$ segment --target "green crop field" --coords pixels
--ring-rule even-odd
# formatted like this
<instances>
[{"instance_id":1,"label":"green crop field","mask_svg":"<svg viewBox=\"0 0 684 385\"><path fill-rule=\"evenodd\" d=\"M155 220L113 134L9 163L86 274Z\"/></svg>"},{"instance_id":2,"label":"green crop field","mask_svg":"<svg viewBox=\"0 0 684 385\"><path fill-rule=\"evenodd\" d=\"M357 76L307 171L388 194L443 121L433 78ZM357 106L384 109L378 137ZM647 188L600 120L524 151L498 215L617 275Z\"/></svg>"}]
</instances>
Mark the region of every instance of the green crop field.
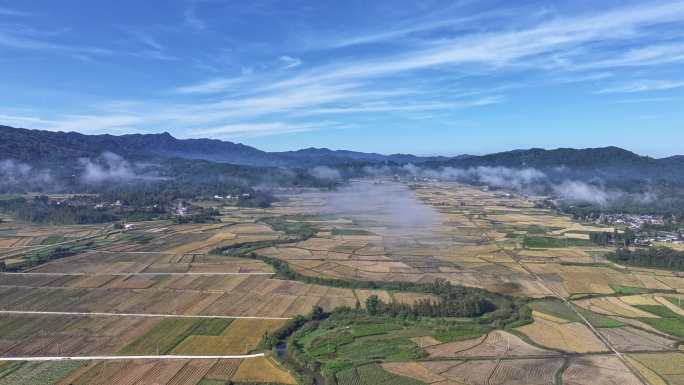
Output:
<instances>
[{"instance_id":1,"label":"green crop field","mask_svg":"<svg viewBox=\"0 0 684 385\"><path fill-rule=\"evenodd\" d=\"M331 232L332 235L343 235L341 236L348 235L371 235L374 234L366 230L358 229L349 229L333 228Z\"/></svg>"},{"instance_id":2,"label":"green crop field","mask_svg":"<svg viewBox=\"0 0 684 385\"><path fill-rule=\"evenodd\" d=\"M529 236L524 238L524 246L530 248L561 248L577 246L581 247L584 246L595 246L595 244L588 240L579 239L563 238L559 238L536 236Z\"/></svg>"},{"instance_id":3,"label":"green crop field","mask_svg":"<svg viewBox=\"0 0 684 385\"><path fill-rule=\"evenodd\" d=\"M535 301L529 304L529 307L534 310L554 316L560 318L564 319L570 322L581 322L581 320L577 314L573 311L565 304L558 300L538 300L540 301Z\"/></svg>"},{"instance_id":4,"label":"green crop field","mask_svg":"<svg viewBox=\"0 0 684 385\"><path fill-rule=\"evenodd\" d=\"M635 307L659 316L660 318L641 318L640 320L652 326L660 331L680 338L684 338L684 318L663 305L634 305Z\"/></svg>"},{"instance_id":5,"label":"green crop field","mask_svg":"<svg viewBox=\"0 0 684 385\"><path fill-rule=\"evenodd\" d=\"M361 366L348 368L337 373L336 377L338 385L425 385L422 382L406 377L395 375L384 370L376 364L369 364Z\"/></svg>"},{"instance_id":6,"label":"green crop field","mask_svg":"<svg viewBox=\"0 0 684 385\"><path fill-rule=\"evenodd\" d=\"M164 354L170 351L179 343L188 336L195 322L197 321L189 319L164 319L158 325L122 349L118 354L126 355Z\"/></svg>"}]
</instances>

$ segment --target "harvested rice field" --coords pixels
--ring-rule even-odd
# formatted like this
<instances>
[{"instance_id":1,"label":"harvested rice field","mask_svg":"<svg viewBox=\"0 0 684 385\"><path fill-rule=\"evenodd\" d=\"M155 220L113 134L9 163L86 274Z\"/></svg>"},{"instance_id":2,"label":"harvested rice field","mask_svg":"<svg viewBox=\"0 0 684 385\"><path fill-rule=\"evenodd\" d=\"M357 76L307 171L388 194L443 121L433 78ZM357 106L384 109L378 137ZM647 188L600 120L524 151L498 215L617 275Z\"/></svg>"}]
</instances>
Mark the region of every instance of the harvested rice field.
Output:
<instances>
[{"instance_id":1,"label":"harvested rice field","mask_svg":"<svg viewBox=\"0 0 684 385\"><path fill-rule=\"evenodd\" d=\"M587 326L579 322L558 323L542 318L535 318L532 324L523 326L517 329L537 344L552 349L559 350L564 352L583 353L608 351L608 349L590 330Z\"/></svg>"},{"instance_id":2,"label":"harvested rice field","mask_svg":"<svg viewBox=\"0 0 684 385\"><path fill-rule=\"evenodd\" d=\"M155 385L199 385L219 383L251 383L296 384L294 378L284 369L270 359L263 358L242 360L131 360L108 362L87 361L83 362L74 361L52 362L18 362L0 365L0 384L5 385Z\"/></svg>"},{"instance_id":3,"label":"harvested rice field","mask_svg":"<svg viewBox=\"0 0 684 385\"><path fill-rule=\"evenodd\" d=\"M683 384L681 343L684 311L677 303L676 290L684 290L684 278L664 270L623 267L608 263L603 256L610 249L591 243L591 233L615 231L612 227L583 223L539 206L537 198L445 182L378 183L355 180L347 192L307 190L282 195L271 208L242 208L218 205L220 222L182 225L166 221L137 222L132 230L107 234L106 226L32 226L11 222L0 223L0 258L20 274L0 271L0 311L111 313L115 315L0 314L0 357L115 355L171 355L202 356L238 355L265 352L266 357L229 359L207 358L162 360L146 359L104 362L17 362L0 364L0 384L47 384L214 385L232 383L296 384L302 374L286 368L276 351L265 350L260 343L294 317L308 315L315 306L328 313L340 307L363 309L372 297L388 304L422 304L440 301L435 295L389 289L387 283L429 284L441 279L455 285L481 288L521 300L533 319L504 329L465 322L462 330L448 329L442 321L424 324L412 318L382 326L350 323L331 336L320 330L303 340L322 362L329 363L333 354L342 357L333 375L339 384L462 385L490 384L640 385L636 373L656 385ZM99 241L78 253L22 269L26 252L91 236ZM398 218L388 196L421 213L410 218ZM614 354L612 348L627 356L627 365ZM371 203L360 209L356 195ZM381 189L383 200L367 190ZM199 316L211 318L185 318L173 316ZM332 278L344 282L335 287ZM284 275L281 262L289 269Z\"/></svg>"},{"instance_id":4,"label":"harvested rice field","mask_svg":"<svg viewBox=\"0 0 684 385\"><path fill-rule=\"evenodd\" d=\"M630 360L636 362L640 370L643 370L644 376L648 378L653 378L653 384L661 383L672 385L680 385L684 384L684 353L649 353L645 354L633 354L629 356Z\"/></svg>"}]
</instances>

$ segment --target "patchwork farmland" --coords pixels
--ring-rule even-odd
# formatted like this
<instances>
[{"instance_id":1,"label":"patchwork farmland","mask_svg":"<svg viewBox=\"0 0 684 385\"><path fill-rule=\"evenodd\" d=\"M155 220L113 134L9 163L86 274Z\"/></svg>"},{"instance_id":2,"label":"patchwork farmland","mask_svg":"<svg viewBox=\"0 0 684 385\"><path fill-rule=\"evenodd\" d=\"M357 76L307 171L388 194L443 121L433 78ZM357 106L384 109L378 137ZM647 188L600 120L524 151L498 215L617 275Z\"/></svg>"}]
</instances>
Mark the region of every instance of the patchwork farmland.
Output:
<instances>
[{"instance_id":1,"label":"patchwork farmland","mask_svg":"<svg viewBox=\"0 0 684 385\"><path fill-rule=\"evenodd\" d=\"M493 192L454 183L422 182L409 185L361 180L354 182L352 191L311 191L283 196L269 209L249 209L218 205L221 222L208 224L177 224L170 221L142 222L125 231L103 226L38 227L16 222L0 222L0 255L6 266L0 274L0 384L41 384L332 384L677 384L684 376L678 366L684 337L683 278L670 271L619 266L602 257L611 249L591 242L591 233L614 232L620 229L577 223L568 217L538 207L536 198ZM471 317L414 316L406 310L439 302L444 297L428 288L437 281L456 291L468 287L500 306L508 306L512 315L508 318L486 311ZM364 311L372 301L405 312L387 319ZM67 255L45 260L35 255L52 251L57 245L77 246ZM411 220L394 215L396 198L415 209ZM373 210L350 204L350 193L373 202ZM388 198L374 201L373 190ZM280 333L296 324L284 340ZM310 314L315 307L322 315Z\"/></svg>"}]
</instances>

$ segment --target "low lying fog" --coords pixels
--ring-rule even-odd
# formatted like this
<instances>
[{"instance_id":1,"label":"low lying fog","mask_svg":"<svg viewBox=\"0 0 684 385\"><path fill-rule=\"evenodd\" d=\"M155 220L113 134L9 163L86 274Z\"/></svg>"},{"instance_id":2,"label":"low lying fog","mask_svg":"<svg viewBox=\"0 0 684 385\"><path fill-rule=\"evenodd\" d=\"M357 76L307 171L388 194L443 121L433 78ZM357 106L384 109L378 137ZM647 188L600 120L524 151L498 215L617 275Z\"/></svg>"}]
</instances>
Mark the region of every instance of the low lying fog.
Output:
<instances>
[{"instance_id":1,"label":"low lying fog","mask_svg":"<svg viewBox=\"0 0 684 385\"><path fill-rule=\"evenodd\" d=\"M322 212L329 214L334 214L349 218L359 222L371 222L387 229L380 229L376 232L383 233L410 232L414 233L425 232L430 232L433 227L438 225L442 222L441 214L430 206L422 203L416 196L414 192L403 184L390 182L376 182L365 180L361 181L354 181L348 185L330 193L326 193L324 197L326 203Z\"/></svg>"},{"instance_id":2,"label":"low lying fog","mask_svg":"<svg viewBox=\"0 0 684 385\"><path fill-rule=\"evenodd\" d=\"M571 202L596 204L602 206L607 206L620 200L629 199L636 202L648 203L657 199L655 193L649 192L637 194L624 192L618 189L605 187L601 180L594 178L590 181L580 180L572 176L567 168L559 167L546 171L530 168L489 167L485 166L475 167L465 169L449 167L437 169L424 168L411 164L402 166L398 171L405 175L418 178L428 178L486 185L493 187L509 189L517 192L535 195L551 195ZM389 170L385 167L369 167L364 170L368 176L386 175Z\"/></svg>"}]
</instances>

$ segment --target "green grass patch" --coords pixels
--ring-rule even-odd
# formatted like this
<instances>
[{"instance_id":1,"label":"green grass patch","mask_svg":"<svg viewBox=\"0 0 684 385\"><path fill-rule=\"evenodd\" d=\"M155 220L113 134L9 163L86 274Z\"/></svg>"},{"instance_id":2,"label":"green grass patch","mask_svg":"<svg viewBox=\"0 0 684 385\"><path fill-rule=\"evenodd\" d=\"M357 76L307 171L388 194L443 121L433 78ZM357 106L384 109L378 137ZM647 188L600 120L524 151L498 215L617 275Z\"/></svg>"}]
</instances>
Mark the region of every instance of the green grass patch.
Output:
<instances>
[{"instance_id":1,"label":"green grass patch","mask_svg":"<svg viewBox=\"0 0 684 385\"><path fill-rule=\"evenodd\" d=\"M193 335L218 336L232 323L231 319L210 318L208 319L203 319L197 322L192 328L191 333Z\"/></svg>"},{"instance_id":2,"label":"green grass patch","mask_svg":"<svg viewBox=\"0 0 684 385\"><path fill-rule=\"evenodd\" d=\"M304 330L296 333L294 337L297 345L301 346L304 353L309 359L320 363L323 372L332 375L341 370L353 366L358 366L377 361L408 361L422 358L426 354L410 339L417 336L431 335L431 328L421 324L417 321L408 321L360 315L334 315L319 323L314 329Z\"/></svg>"},{"instance_id":3,"label":"green grass patch","mask_svg":"<svg viewBox=\"0 0 684 385\"><path fill-rule=\"evenodd\" d=\"M391 331L401 329L401 327L397 325L393 324L379 323L381 324L369 324L355 325L352 329L352 337L356 338L377 335L386 334Z\"/></svg>"},{"instance_id":4,"label":"green grass patch","mask_svg":"<svg viewBox=\"0 0 684 385\"><path fill-rule=\"evenodd\" d=\"M545 234L549 231L548 230L546 227L537 225L529 225L526 230L530 234Z\"/></svg>"},{"instance_id":5,"label":"green grass patch","mask_svg":"<svg viewBox=\"0 0 684 385\"><path fill-rule=\"evenodd\" d=\"M563 302L559 300L555 300L547 299L549 300L544 300L534 301L527 305L534 310L554 316L565 320L571 322L581 322L581 320L577 314L572 310Z\"/></svg>"},{"instance_id":6,"label":"green grass patch","mask_svg":"<svg viewBox=\"0 0 684 385\"><path fill-rule=\"evenodd\" d=\"M616 294L627 295L641 294L648 293L652 292L653 291L645 288L644 288L625 286L614 284L610 284L609 286L614 290Z\"/></svg>"},{"instance_id":7,"label":"green grass patch","mask_svg":"<svg viewBox=\"0 0 684 385\"><path fill-rule=\"evenodd\" d=\"M624 324L610 318L583 308L577 307L578 311L595 327L600 328L617 328L625 326Z\"/></svg>"},{"instance_id":8,"label":"green grass patch","mask_svg":"<svg viewBox=\"0 0 684 385\"><path fill-rule=\"evenodd\" d=\"M319 231L319 227L305 221L317 217L299 216L283 216L279 217L263 218L261 221L269 225L274 230L283 232L288 235L296 236L302 239L306 239L312 237Z\"/></svg>"},{"instance_id":9,"label":"green grass patch","mask_svg":"<svg viewBox=\"0 0 684 385\"><path fill-rule=\"evenodd\" d=\"M641 318L640 320L652 326L658 330L664 333L681 338L684 338L684 322L681 318L677 319L661 318L662 319L645 318Z\"/></svg>"},{"instance_id":10,"label":"green grass patch","mask_svg":"<svg viewBox=\"0 0 684 385\"><path fill-rule=\"evenodd\" d=\"M671 297L667 296L665 298L671 303L681 308L684 308L684 306L683 301L675 297Z\"/></svg>"},{"instance_id":11,"label":"green grass patch","mask_svg":"<svg viewBox=\"0 0 684 385\"><path fill-rule=\"evenodd\" d=\"M138 244L146 244L150 242L155 238L153 235L145 233L139 232L141 233L135 232L137 233L127 233L123 235L122 235L121 239Z\"/></svg>"},{"instance_id":12,"label":"green grass patch","mask_svg":"<svg viewBox=\"0 0 684 385\"><path fill-rule=\"evenodd\" d=\"M567 304L561 301L548 299L550 300L541 300L532 302L528 306L534 310L560 318L570 322L584 322L577 314L576 312L569 308ZM575 307L593 326L601 328L615 328L624 326L624 324L607 317L579 307Z\"/></svg>"},{"instance_id":13,"label":"green grass patch","mask_svg":"<svg viewBox=\"0 0 684 385\"><path fill-rule=\"evenodd\" d=\"M336 377L338 385L424 385L424 383L410 378L393 374L386 371L376 364L369 364L356 367L352 367L341 371L336 374Z\"/></svg>"},{"instance_id":14,"label":"green grass patch","mask_svg":"<svg viewBox=\"0 0 684 385\"><path fill-rule=\"evenodd\" d=\"M41 245L51 245L59 243L65 242L65 238L63 235L57 234L53 234L45 238L41 243Z\"/></svg>"},{"instance_id":15,"label":"green grass patch","mask_svg":"<svg viewBox=\"0 0 684 385\"><path fill-rule=\"evenodd\" d=\"M637 308L648 312L656 315L663 318L677 318L682 317L667 307L663 305L632 305Z\"/></svg>"},{"instance_id":16,"label":"green grass patch","mask_svg":"<svg viewBox=\"0 0 684 385\"><path fill-rule=\"evenodd\" d=\"M373 235L373 233L366 230L360 229L351 229L337 228L333 228L331 232L331 234L335 236L338 235L342 236L346 235L350 236L357 235Z\"/></svg>"},{"instance_id":17,"label":"green grass patch","mask_svg":"<svg viewBox=\"0 0 684 385\"><path fill-rule=\"evenodd\" d=\"M633 305L634 307L662 317L660 318L640 318L640 320L652 326L661 332L675 336L680 338L684 338L684 318L663 305Z\"/></svg>"},{"instance_id":18,"label":"green grass patch","mask_svg":"<svg viewBox=\"0 0 684 385\"><path fill-rule=\"evenodd\" d=\"M577 247L596 246L593 242L589 240L565 238L560 238L537 236L527 236L524 240L524 246L528 248L554 248Z\"/></svg>"},{"instance_id":19,"label":"green grass patch","mask_svg":"<svg viewBox=\"0 0 684 385\"><path fill-rule=\"evenodd\" d=\"M196 325L206 320L179 319L169 318L163 320L149 331L119 351L118 354L125 355L165 354L169 352L187 337L192 334Z\"/></svg>"},{"instance_id":20,"label":"green grass patch","mask_svg":"<svg viewBox=\"0 0 684 385\"><path fill-rule=\"evenodd\" d=\"M302 362L307 362L310 367L318 367L328 377L340 376L343 381L365 381L358 378L356 371L360 368L379 362L405 362L423 359L428 354L413 341L413 337L432 336L442 342L455 341L479 337L494 329L489 324L480 324L480 320L471 320L447 318L396 318L370 315L366 313L350 311L345 312L334 312L326 319L309 324L293 334L289 346L294 346ZM382 382L368 382L393 384L402 382Z\"/></svg>"},{"instance_id":21,"label":"green grass patch","mask_svg":"<svg viewBox=\"0 0 684 385\"><path fill-rule=\"evenodd\" d=\"M492 328L486 325L474 324L467 324L459 328L448 328L434 332L432 336L436 339L442 342L450 342L470 339L479 337L493 330Z\"/></svg>"},{"instance_id":22,"label":"green grass patch","mask_svg":"<svg viewBox=\"0 0 684 385\"><path fill-rule=\"evenodd\" d=\"M594 296L594 294L588 293L573 293L575 294L571 294L568 298L571 300L578 300L583 299L590 298Z\"/></svg>"},{"instance_id":23,"label":"green grass patch","mask_svg":"<svg viewBox=\"0 0 684 385\"><path fill-rule=\"evenodd\" d=\"M390 334L385 336L354 339L354 341L343 345L339 347L337 354L344 359L352 362L377 360L398 361L407 361L421 358L425 355L420 348L406 337L394 337Z\"/></svg>"}]
</instances>

